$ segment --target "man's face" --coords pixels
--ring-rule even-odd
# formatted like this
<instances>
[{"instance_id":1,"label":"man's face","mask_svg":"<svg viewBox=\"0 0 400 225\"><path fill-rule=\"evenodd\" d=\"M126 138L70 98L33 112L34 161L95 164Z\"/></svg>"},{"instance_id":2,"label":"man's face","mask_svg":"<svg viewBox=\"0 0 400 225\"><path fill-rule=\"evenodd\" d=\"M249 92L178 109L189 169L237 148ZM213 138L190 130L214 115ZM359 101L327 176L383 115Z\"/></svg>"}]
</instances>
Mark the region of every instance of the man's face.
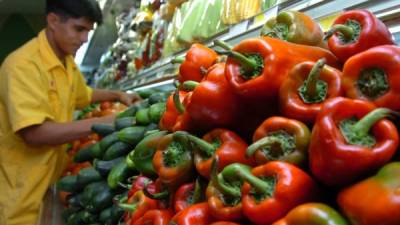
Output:
<instances>
[{"instance_id":1,"label":"man's face","mask_svg":"<svg viewBox=\"0 0 400 225\"><path fill-rule=\"evenodd\" d=\"M63 18L57 15L54 15L58 17L54 22L54 26L52 26L54 40L59 50L65 55L75 55L75 54L82 44L88 41L88 35L89 31L93 29L94 23L88 19L84 17L75 19L76 18Z\"/></svg>"}]
</instances>

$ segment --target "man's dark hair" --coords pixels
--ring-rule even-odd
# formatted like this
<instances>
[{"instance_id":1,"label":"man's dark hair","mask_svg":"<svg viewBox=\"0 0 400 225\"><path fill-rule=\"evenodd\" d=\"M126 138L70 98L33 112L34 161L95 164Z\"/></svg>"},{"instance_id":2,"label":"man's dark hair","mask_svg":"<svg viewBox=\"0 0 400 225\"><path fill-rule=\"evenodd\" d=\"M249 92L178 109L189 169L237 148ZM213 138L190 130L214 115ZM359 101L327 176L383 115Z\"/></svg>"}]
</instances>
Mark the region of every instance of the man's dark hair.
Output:
<instances>
[{"instance_id":1,"label":"man's dark hair","mask_svg":"<svg viewBox=\"0 0 400 225\"><path fill-rule=\"evenodd\" d=\"M100 25L102 23L103 19L101 10L96 0L46 0L46 14L52 12L65 18L79 18L84 17Z\"/></svg>"}]
</instances>

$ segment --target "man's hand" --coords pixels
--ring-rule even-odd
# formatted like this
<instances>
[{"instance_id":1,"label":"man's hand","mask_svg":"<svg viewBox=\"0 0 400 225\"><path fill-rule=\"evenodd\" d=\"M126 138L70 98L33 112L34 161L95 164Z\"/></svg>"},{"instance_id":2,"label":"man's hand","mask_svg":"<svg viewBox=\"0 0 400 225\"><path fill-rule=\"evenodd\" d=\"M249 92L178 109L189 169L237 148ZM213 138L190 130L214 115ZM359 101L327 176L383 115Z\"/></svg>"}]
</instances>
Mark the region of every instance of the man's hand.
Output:
<instances>
[{"instance_id":1,"label":"man's hand","mask_svg":"<svg viewBox=\"0 0 400 225\"><path fill-rule=\"evenodd\" d=\"M124 104L128 106L141 99L139 95L135 93L129 93L129 94L125 92L120 92L119 97L119 101Z\"/></svg>"}]
</instances>

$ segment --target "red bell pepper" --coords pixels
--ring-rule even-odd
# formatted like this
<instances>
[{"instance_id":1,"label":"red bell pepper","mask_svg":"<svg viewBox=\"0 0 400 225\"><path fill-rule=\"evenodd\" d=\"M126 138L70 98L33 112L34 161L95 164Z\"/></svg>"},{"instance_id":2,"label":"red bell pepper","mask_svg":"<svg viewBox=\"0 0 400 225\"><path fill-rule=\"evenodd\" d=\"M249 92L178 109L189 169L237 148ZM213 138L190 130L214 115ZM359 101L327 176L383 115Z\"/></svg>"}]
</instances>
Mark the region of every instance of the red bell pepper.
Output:
<instances>
[{"instance_id":1,"label":"red bell pepper","mask_svg":"<svg viewBox=\"0 0 400 225\"><path fill-rule=\"evenodd\" d=\"M227 166L223 169L221 173L217 174L218 160L220 159L217 156L213 161L211 176L211 181L208 186L206 192L207 200L210 211L212 216L219 220L237 221L243 218L242 206L241 201L241 192L240 190L244 182L242 178L236 176L236 171L241 170L250 173L251 167L243 164L237 163L233 163Z\"/></svg>"},{"instance_id":2,"label":"red bell pepper","mask_svg":"<svg viewBox=\"0 0 400 225\"><path fill-rule=\"evenodd\" d=\"M173 216L173 213L169 210L152 210L148 211L140 218L133 223L133 225L169 225L170 220Z\"/></svg>"},{"instance_id":3,"label":"red bell pepper","mask_svg":"<svg viewBox=\"0 0 400 225\"><path fill-rule=\"evenodd\" d=\"M193 182L185 184L179 187L175 193L174 198L174 207L175 213L177 213L194 204L201 202L203 199L202 192L203 192L199 179L196 179L196 182Z\"/></svg>"},{"instance_id":4,"label":"red bell pepper","mask_svg":"<svg viewBox=\"0 0 400 225\"><path fill-rule=\"evenodd\" d=\"M255 99L268 101L267 100L275 99L278 96L280 87L282 83L286 78L288 73L292 67L299 63L306 61L316 61L322 58L326 58L327 64L334 67L338 67L337 59L333 54L326 50L318 47L309 46L292 43L273 38L264 37L258 38L250 38L242 41L231 50L229 46L219 41L215 41L216 45L226 49L229 56L226 63L225 74L228 80L236 93L248 100Z\"/></svg>"},{"instance_id":5,"label":"red bell pepper","mask_svg":"<svg viewBox=\"0 0 400 225\"><path fill-rule=\"evenodd\" d=\"M178 213L171 219L170 224L171 225L207 225L216 220L211 216L208 205L207 203L199 203L191 206Z\"/></svg>"},{"instance_id":6,"label":"red bell pepper","mask_svg":"<svg viewBox=\"0 0 400 225\"><path fill-rule=\"evenodd\" d=\"M329 186L340 186L349 184L369 172L380 167L390 160L394 154L398 146L399 139L397 130L394 124L383 118L392 115L391 110L384 108L377 108L370 102L337 97L329 100L324 104L313 128L309 151L309 161L312 174L323 183Z\"/></svg>"},{"instance_id":7,"label":"red bell pepper","mask_svg":"<svg viewBox=\"0 0 400 225\"><path fill-rule=\"evenodd\" d=\"M200 82L203 78L208 68L212 66L216 61L218 56L215 51L201 44L195 43L191 47L186 54L185 60L173 60L173 62L182 62L179 68L179 72L178 79L180 83L187 81L195 81Z\"/></svg>"},{"instance_id":8,"label":"red bell pepper","mask_svg":"<svg viewBox=\"0 0 400 225\"><path fill-rule=\"evenodd\" d=\"M328 43L329 48L333 53L341 62L345 62L347 59L356 54L364 51L372 47L383 45L391 45L395 44L388 29L385 24L381 21L372 13L366 10L357 9L344 12L334 21L331 29L326 34L325 39L329 38Z\"/></svg>"},{"instance_id":9,"label":"red bell pepper","mask_svg":"<svg viewBox=\"0 0 400 225\"><path fill-rule=\"evenodd\" d=\"M217 156L219 159L218 167L218 171L220 171L226 166L232 163L237 162L249 165L255 165L255 161L251 158L249 159L245 157L245 153L247 148L246 142L240 138L237 134L229 130L217 128L205 134L202 139L194 136L187 133L182 133L182 135L186 135L194 147L194 162L198 173L204 177L210 178L211 168L213 157Z\"/></svg>"},{"instance_id":10,"label":"red bell pepper","mask_svg":"<svg viewBox=\"0 0 400 225\"><path fill-rule=\"evenodd\" d=\"M303 203L311 201L318 197L318 188L312 178L305 172L293 165L285 162L277 161L273 161L252 169L251 173L243 170L237 170L236 172L237 176L243 178L245 182L242 188L242 205L244 214L249 220L258 225L270 224L285 216L291 209Z\"/></svg>"},{"instance_id":11,"label":"red bell pepper","mask_svg":"<svg viewBox=\"0 0 400 225\"><path fill-rule=\"evenodd\" d=\"M259 166L269 161L278 160L285 161L303 167L307 159L308 146L310 139L310 132L306 125L299 121L282 117L275 116L267 119L258 127L254 133L253 138L254 143L248 147L246 154L249 157L254 155L256 161Z\"/></svg>"},{"instance_id":12,"label":"red bell pepper","mask_svg":"<svg viewBox=\"0 0 400 225\"><path fill-rule=\"evenodd\" d=\"M350 186L340 192L338 195L337 201L344 214L348 217L352 224L365 225L375 225L379 224L392 225L396 225L400 224L400 203L399 199L400 193L400 162L392 162L381 167L377 174Z\"/></svg>"},{"instance_id":13,"label":"red bell pepper","mask_svg":"<svg viewBox=\"0 0 400 225\"><path fill-rule=\"evenodd\" d=\"M133 178L131 182L131 187L128 193L128 198L135 194L137 191L142 190L143 190L144 187L151 182L151 179L147 177L140 175L138 176Z\"/></svg>"},{"instance_id":14,"label":"red bell pepper","mask_svg":"<svg viewBox=\"0 0 400 225\"><path fill-rule=\"evenodd\" d=\"M144 195L143 191L139 190L141 191L137 191L134 195L129 198L128 199L126 203L122 203L122 202L118 203L118 207L122 208L128 212L128 216L125 221L126 221L125 224L132 224L146 213L146 211L153 209L158 209L158 202L155 200L149 198Z\"/></svg>"},{"instance_id":15,"label":"red bell pepper","mask_svg":"<svg viewBox=\"0 0 400 225\"><path fill-rule=\"evenodd\" d=\"M309 224L316 225L348 225L349 223L345 220L343 216L339 214L336 210L325 204L321 203L306 203L296 207L289 212L286 216L278 221L275 222L271 225L311 225Z\"/></svg>"},{"instance_id":16,"label":"red bell pepper","mask_svg":"<svg viewBox=\"0 0 400 225\"><path fill-rule=\"evenodd\" d=\"M240 109L238 98L237 96L228 82L225 76L225 63L217 63L210 68L203 80L199 83L191 82L182 84L187 87L190 84L192 91L190 103L187 104L186 109L191 117L195 122L196 124L200 125L205 129L210 129L218 127L232 127L238 116Z\"/></svg>"},{"instance_id":17,"label":"red bell pepper","mask_svg":"<svg viewBox=\"0 0 400 225\"><path fill-rule=\"evenodd\" d=\"M372 48L353 56L347 60L344 66L342 81L344 90L347 97L351 98L367 100L372 102L380 107L386 107L395 110L400 110L400 47L396 46L386 45Z\"/></svg>"},{"instance_id":18,"label":"red bell pepper","mask_svg":"<svg viewBox=\"0 0 400 225\"><path fill-rule=\"evenodd\" d=\"M182 135L179 133L175 133L173 134L169 134L161 138L157 147L156 153L153 158L153 165L155 170L158 175L160 180L171 188L174 189L173 187L178 187L182 184L192 179L193 171L194 170L193 157L191 150L189 141L186 136Z\"/></svg>"},{"instance_id":19,"label":"red bell pepper","mask_svg":"<svg viewBox=\"0 0 400 225\"><path fill-rule=\"evenodd\" d=\"M215 222L208 225L240 225L242 224L232 222L224 221L217 221L219 222Z\"/></svg>"},{"instance_id":20,"label":"red bell pepper","mask_svg":"<svg viewBox=\"0 0 400 225\"><path fill-rule=\"evenodd\" d=\"M290 118L296 119L308 124L313 124L317 115L321 108L321 107L325 100L342 95L341 79L342 75L341 71L329 66L325 65L325 60L320 58L316 63L308 61L296 65L289 73L287 79L283 81L280 91L279 97L281 114Z\"/></svg>"},{"instance_id":21,"label":"red bell pepper","mask_svg":"<svg viewBox=\"0 0 400 225\"><path fill-rule=\"evenodd\" d=\"M174 97L174 95L176 99L178 95L179 96L178 100L183 101L188 92L180 91L178 93L174 92L176 93L170 95L167 100L166 106L166 110L163 114L160 120L159 125L160 129L163 130L173 131L173 127L174 127L180 114L178 110L175 105Z\"/></svg>"}]
</instances>

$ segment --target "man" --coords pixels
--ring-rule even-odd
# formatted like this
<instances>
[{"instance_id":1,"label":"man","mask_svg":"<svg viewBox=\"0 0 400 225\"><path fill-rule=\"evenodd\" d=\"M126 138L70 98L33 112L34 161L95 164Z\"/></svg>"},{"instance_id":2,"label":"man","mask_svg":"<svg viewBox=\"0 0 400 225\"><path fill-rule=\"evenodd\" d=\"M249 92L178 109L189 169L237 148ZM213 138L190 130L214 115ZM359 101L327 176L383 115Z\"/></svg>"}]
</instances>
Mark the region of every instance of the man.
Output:
<instances>
[{"instance_id":1,"label":"man","mask_svg":"<svg viewBox=\"0 0 400 225\"><path fill-rule=\"evenodd\" d=\"M11 54L7 57L0 69L0 221L0 225L33 225L37 223L43 198L48 187L58 179L65 166L67 157L63 144L89 135L92 124L112 122L114 117L110 116L72 122L72 115L75 107L83 107L92 102L111 100L118 100L127 104L138 99L135 95L128 95L122 92L101 90L93 90L86 85L82 76L74 62L73 56L81 45L87 41L89 31L93 29L94 22L100 24L102 20L101 10L95 0L48 0L47 5L46 27L39 35Z\"/></svg>"}]
</instances>

